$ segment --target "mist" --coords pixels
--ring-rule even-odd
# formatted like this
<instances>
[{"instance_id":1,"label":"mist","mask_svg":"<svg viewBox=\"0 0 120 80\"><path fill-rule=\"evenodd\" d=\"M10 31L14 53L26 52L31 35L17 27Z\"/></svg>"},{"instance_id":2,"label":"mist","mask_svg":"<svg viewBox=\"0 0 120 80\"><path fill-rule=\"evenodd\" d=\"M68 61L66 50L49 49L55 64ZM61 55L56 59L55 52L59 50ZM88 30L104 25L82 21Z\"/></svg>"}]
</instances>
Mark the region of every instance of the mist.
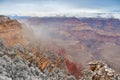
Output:
<instances>
[{"instance_id":1,"label":"mist","mask_svg":"<svg viewBox=\"0 0 120 80\"><path fill-rule=\"evenodd\" d=\"M102 26L102 23L97 24L97 22L99 22L103 20L98 21L100 20L96 18L95 17L96 22L94 23L95 25L95 27L91 27L90 23L91 24L93 24L92 19L89 23L86 21L82 22L82 18L81 21L77 18L72 17L68 18L58 18L54 17L56 18L33 18L26 20L22 20L22 23L25 23L26 27L23 27L28 29L22 29L24 30L24 34L31 42L39 44L42 48L43 52L47 53L47 51L45 50L53 51L57 54L60 54L71 61L76 63L79 64L83 64L85 67L89 61L96 60L101 60L106 61L109 65L114 64L117 66L118 66L119 66L119 57L120 56L116 57L115 56L119 55L119 46L120 46L118 40L119 42L119 33L117 28L116 30L114 26L117 26L112 24L117 21L118 22L120 21L116 19L103 19L104 22L105 20L107 25L108 24L107 20L112 20L111 24L112 26L112 28L109 27L109 25L104 26L100 27L101 24ZM114 50L109 48L109 45L107 44L112 44L111 47L115 49ZM115 58L112 62L111 59L111 55L115 57L116 59ZM117 68L112 66L114 69L119 70L119 68L117 67ZM85 19L89 21L87 18ZM85 20L84 17L83 20ZM94 22L94 17L93 20ZM116 33L118 34L113 34Z\"/></svg>"}]
</instances>

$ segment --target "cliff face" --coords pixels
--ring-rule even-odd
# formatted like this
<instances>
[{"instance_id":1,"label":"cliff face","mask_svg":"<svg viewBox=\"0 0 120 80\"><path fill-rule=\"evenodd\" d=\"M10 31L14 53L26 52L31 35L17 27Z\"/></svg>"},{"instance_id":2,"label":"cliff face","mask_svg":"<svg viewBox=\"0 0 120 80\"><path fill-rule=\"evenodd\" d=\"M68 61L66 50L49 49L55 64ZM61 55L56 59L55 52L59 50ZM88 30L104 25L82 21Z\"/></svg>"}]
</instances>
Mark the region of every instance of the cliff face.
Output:
<instances>
[{"instance_id":1,"label":"cliff face","mask_svg":"<svg viewBox=\"0 0 120 80\"><path fill-rule=\"evenodd\" d=\"M0 47L5 47L3 46L4 44L8 45L8 51L1 48L1 50L4 54L13 59L14 59L15 56L19 56L26 59L26 60L30 62L29 66L30 65L34 65L38 67L40 71L44 72L44 70L48 69L49 72L54 72L57 66L59 69L62 62L60 61L64 61L61 58L53 56L45 56L45 52L42 51L40 47L43 46L38 43L36 41L35 43L36 39L35 41L34 35L30 35L32 34L32 31L29 31L26 26L22 27L24 26L16 20L10 19L9 17L5 16L0 16L0 39L2 39L3 39L5 43L1 43ZM57 58L53 61L52 62L52 58ZM51 59L48 58L51 57ZM33 40L34 38L34 41L32 41ZM3 42L2 40L0 41ZM63 70L63 65L62 68ZM31 38L33 39L30 39ZM11 54L12 53L14 54ZM65 65L64 66L65 68Z\"/></svg>"},{"instance_id":2,"label":"cliff face","mask_svg":"<svg viewBox=\"0 0 120 80\"><path fill-rule=\"evenodd\" d=\"M40 39L46 40L47 38L47 41L42 43L46 43L46 46L52 48L56 49L56 47L61 47L65 49L65 53L64 55L68 58L70 58L66 56L71 56L73 62L82 63L84 66L88 61L92 60L97 59L106 61L109 65L115 69L115 70L120 72L119 67L120 58L119 54L120 50L119 51L120 45L120 20L118 19L110 18L106 19L102 18L80 18L70 17L72 18L66 17L46 17L42 18L36 17L32 17L28 19L24 19L21 21L26 21L24 22L30 24L36 34L40 34L36 36ZM53 44L48 44L51 42ZM115 66L112 65L114 64ZM54 47L53 45L54 43ZM116 66L118 67L115 67Z\"/></svg>"},{"instance_id":3,"label":"cliff face","mask_svg":"<svg viewBox=\"0 0 120 80\"><path fill-rule=\"evenodd\" d=\"M67 68L70 73L78 78L81 74L82 66L86 67L86 63L91 60L96 59L101 59L105 61L113 68L117 71L119 72L119 66L120 58L119 60L120 44L120 39L119 26L120 21L115 19L100 20L92 19L87 19L67 18L37 18L25 19L22 21L26 23L27 21L28 25L27 28L32 30L34 32L27 32L23 26L16 20L12 20L9 18L5 16L0 16L0 38L2 38L5 40L6 44L10 46L11 47L16 44L21 43L24 47L25 48L21 47L19 52L18 50L18 55L22 56L30 62L37 65L38 68L42 71L43 71L47 68L52 65L56 66L60 68L64 67L65 69ZM54 71L54 68L51 68L50 71ZM30 38L26 39L25 35ZM21 54L21 50L24 53L26 54ZM113 58L112 62L111 60L111 55ZM25 49L25 53L23 50L21 49ZM33 34L31 36L31 33L35 33ZM55 54L51 55L53 54L51 53L57 53ZM31 39L32 40L34 41L32 43ZM23 45L27 44L27 46ZM101 23L104 22L105 20L105 23ZM113 28L116 27L118 28ZM112 65L114 64L115 66Z\"/></svg>"},{"instance_id":4,"label":"cliff face","mask_svg":"<svg viewBox=\"0 0 120 80\"><path fill-rule=\"evenodd\" d=\"M4 39L6 43L10 46L13 46L15 44L24 42L23 41L22 29L22 25L16 20L12 20L8 17L4 16L0 16L0 38Z\"/></svg>"},{"instance_id":5,"label":"cliff face","mask_svg":"<svg viewBox=\"0 0 120 80\"><path fill-rule=\"evenodd\" d=\"M31 40L29 40L28 36L26 39L26 35L29 35L23 32L27 32L31 34L33 32L29 32L29 30L24 30L26 29L25 27L27 26L22 27L24 26L16 20L13 20L8 17L4 16L1 16L0 19L0 38L4 40L5 44L9 46L9 47L13 47L20 48L18 52L16 53L20 56L23 57L32 63L33 62L35 62L36 61L38 64L39 69L44 70L44 69L46 66L46 65L48 66L52 63L43 55L45 54L41 54L41 51L38 46L40 45L36 43L38 42L36 42L35 44L32 44ZM36 57L35 60L35 61L33 60L32 59L29 55L29 52L32 56ZM21 52L25 54L20 54ZM46 63L44 65L44 62L48 62ZM34 37L33 35L30 36ZM40 64L39 62L40 60Z\"/></svg>"},{"instance_id":6,"label":"cliff face","mask_svg":"<svg viewBox=\"0 0 120 80\"><path fill-rule=\"evenodd\" d=\"M48 79L55 80L60 80L58 79L65 80L76 80L74 76L70 75L67 75L65 71L60 69L60 68L53 65L50 65L46 67L47 66L45 65L49 63L47 58L41 54L37 54L37 58L31 51L31 53L27 53L30 51L25 49L27 48L23 46L19 44L20 45L16 45L13 47L12 48L7 46L4 42L4 41L0 39L0 80L50 80ZM44 68L46 69L43 69Z\"/></svg>"}]
</instances>

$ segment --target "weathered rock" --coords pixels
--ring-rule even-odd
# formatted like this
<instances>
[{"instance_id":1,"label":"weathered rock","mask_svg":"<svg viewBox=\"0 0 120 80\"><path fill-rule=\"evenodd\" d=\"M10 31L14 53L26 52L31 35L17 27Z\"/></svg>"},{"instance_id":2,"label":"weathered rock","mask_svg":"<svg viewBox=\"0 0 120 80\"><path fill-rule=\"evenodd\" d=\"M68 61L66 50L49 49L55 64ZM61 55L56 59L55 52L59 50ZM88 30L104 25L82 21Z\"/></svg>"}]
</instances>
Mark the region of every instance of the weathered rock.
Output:
<instances>
[{"instance_id":1,"label":"weathered rock","mask_svg":"<svg viewBox=\"0 0 120 80\"><path fill-rule=\"evenodd\" d=\"M45 71L39 71L41 70L37 67L36 66L36 65L30 62L23 57L19 56L22 54L18 55L19 52L22 53L23 56L25 51L24 48L25 47L21 45L17 45L12 48L8 48L5 44L3 40L1 40L0 43L1 46L0 47L1 48L0 53L0 80L77 80L71 75L66 75L66 73L62 70L60 68L56 67L55 66L56 65L52 64L45 69L43 70ZM31 58L35 58L36 57L32 54L34 53L28 53L30 54L26 54ZM12 55L15 57L10 56ZM53 69L53 71L50 70ZM16 51L17 50L19 51ZM54 67L54 70L53 68Z\"/></svg>"},{"instance_id":2,"label":"weathered rock","mask_svg":"<svg viewBox=\"0 0 120 80\"><path fill-rule=\"evenodd\" d=\"M25 53L24 46L20 44L18 44L13 47L15 51L17 50L21 52L21 53Z\"/></svg>"},{"instance_id":3,"label":"weathered rock","mask_svg":"<svg viewBox=\"0 0 120 80\"><path fill-rule=\"evenodd\" d=\"M89 63L90 67L90 69L84 71L83 78L80 80L118 80L118 76L116 74L114 70L107 66L108 65L101 61L93 61Z\"/></svg>"}]
</instances>

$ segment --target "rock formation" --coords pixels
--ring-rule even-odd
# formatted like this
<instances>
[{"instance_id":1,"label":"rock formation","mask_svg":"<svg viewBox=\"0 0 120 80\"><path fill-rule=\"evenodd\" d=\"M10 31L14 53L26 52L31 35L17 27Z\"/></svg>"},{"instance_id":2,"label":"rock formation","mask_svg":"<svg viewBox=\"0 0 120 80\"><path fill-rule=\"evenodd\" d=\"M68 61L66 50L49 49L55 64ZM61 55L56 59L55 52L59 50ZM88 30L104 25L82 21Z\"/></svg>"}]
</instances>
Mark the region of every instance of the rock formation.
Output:
<instances>
[{"instance_id":1,"label":"rock formation","mask_svg":"<svg viewBox=\"0 0 120 80\"><path fill-rule=\"evenodd\" d=\"M24 47L19 46L19 48L15 46L16 47L10 48L9 47L5 45L4 41L0 39L0 80L76 80L74 76L70 75L67 75L65 71L60 69L59 67L51 66L50 66L46 68L41 70L40 68L44 68L45 64L44 66L45 62L46 64L45 60L42 60L43 56L40 57L42 58L39 58L39 63L38 61L33 58L35 57L32 53L26 54L23 49L20 49ZM36 62L39 64L37 65L30 60L34 59L35 61L33 62ZM51 67L54 67L54 70L52 71L50 71ZM29 55L27 56L23 56L25 55L23 54ZM30 58L28 59L27 57L28 57ZM36 58L37 60L38 58ZM19 51L21 52L18 52Z\"/></svg>"}]
</instances>

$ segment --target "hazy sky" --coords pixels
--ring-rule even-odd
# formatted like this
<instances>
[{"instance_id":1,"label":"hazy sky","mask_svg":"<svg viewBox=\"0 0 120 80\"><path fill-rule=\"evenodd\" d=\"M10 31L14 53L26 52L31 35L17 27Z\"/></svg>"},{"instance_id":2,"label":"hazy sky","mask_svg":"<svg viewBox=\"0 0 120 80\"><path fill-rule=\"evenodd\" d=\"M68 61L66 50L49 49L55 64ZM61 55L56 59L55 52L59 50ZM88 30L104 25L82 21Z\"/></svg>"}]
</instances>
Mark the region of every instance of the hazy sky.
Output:
<instances>
[{"instance_id":1,"label":"hazy sky","mask_svg":"<svg viewBox=\"0 0 120 80\"><path fill-rule=\"evenodd\" d=\"M85 17L97 17L95 16L109 17L114 16L112 17L120 18L120 0L0 0L0 14L10 15L14 15L31 16L59 16L57 15L62 16L68 16Z\"/></svg>"}]
</instances>

